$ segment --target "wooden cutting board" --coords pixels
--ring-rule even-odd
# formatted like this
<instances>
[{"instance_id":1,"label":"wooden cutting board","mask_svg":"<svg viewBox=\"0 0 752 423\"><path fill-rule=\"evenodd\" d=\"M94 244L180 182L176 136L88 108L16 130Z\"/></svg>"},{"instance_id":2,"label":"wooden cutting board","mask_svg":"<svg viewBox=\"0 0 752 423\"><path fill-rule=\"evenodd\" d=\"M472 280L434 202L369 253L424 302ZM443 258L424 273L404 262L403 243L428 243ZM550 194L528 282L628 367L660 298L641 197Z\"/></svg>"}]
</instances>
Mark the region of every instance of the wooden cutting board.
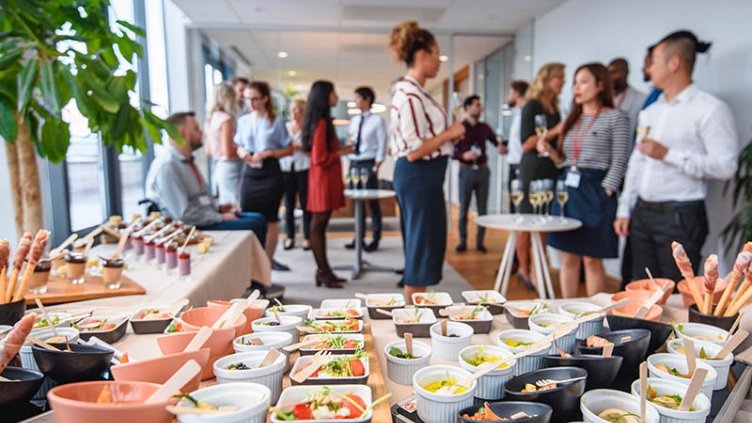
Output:
<instances>
[{"instance_id":1,"label":"wooden cutting board","mask_svg":"<svg viewBox=\"0 0 752 423\"><path fill-rule=\"evenodd\" d=\"M105 288L102 277L97 277L87 274L85 283L78 285L71 285L66 278L54 277L50 276L47 293L38 295L28 293L25 297L27 304L35 304L35 299L38 298L46 305L50 305L96 299L122 296L133 295L145 295L146 289L125 275L122 276L121 288L114 290Z\"/></svg>"}]
</instances>

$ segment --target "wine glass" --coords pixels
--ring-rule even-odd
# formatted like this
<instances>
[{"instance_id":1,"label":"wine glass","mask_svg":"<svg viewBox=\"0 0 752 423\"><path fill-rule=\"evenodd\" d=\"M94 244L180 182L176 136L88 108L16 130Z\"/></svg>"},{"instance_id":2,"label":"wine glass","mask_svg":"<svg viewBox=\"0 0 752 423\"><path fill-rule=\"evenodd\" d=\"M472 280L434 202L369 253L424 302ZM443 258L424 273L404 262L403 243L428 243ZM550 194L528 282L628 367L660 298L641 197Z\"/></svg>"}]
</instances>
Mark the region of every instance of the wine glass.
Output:
<instances>
[{"instance_id":1,"label":"wine glass","mask_svg":"<svg viewBox=\"0 0 752 423\"><path fill-rule=\"evenodd\" d=\"M535 124L535 130L536 134L539 138L543 138L547 135L548 131L548 126L547 119L545 114L538 114L534 116ZM539 153L539 157L549 157L549 154L546 152L542 153Z\"/></svg>"},{"instance_id":2,"label":"wine glass","mask_svg":"<svg viewBox=\"0 0 752 423\"><path fill-rule=\"evenodd\" d=\"M636 129L637 136L636 140L636 144L639 144L644 139L648 137L651 129L650 125L647 118L647 114L644 110L639 112L638 119L638 125Z\"/></svg>"},{"instance_id":3,"label":"wine glass","mask_svg":"<svg viewBox=\"0 0 752 423\"><path fill-rule=\"evenodd\" d=\"M523 219L520 212L520 206L524 198L524 192L522 188L522 182L518 179L513 179L510 184L511 190L511 197L515 210L515 212L519 217L515 220L519 222Z\"/></svg>"},{"instance_id":4,"label":"wine glass","mask_svg":"<svg viewBox=\"0 0 752 423\"><path fill-rule=\"evenodd\" d=\"M361 168L360 171L360 175L361 187L364 191L367 187L370 175L369 169L365 168Z\"/></svg>"},{"instance_id":5,"label":"wine glass","mask_svg":"<svg viewBox=\"0 0 752 423\"><path fill-rule=\"evenodd\" d=\"M476 155L476 159L473 160L473 167L472 165L473 170L478 170L479 168L477 161L477 157L481 157L482 151L480 147L476 145L471 146L471 151Z\"/></svg>"},{"instance_id":6,"label":"wine glass","mask_svg":"<svg viewBox=\"0 0 752 423\"><path fill-rule=\"evenodd\" d=\"M568 200L569 196L567 188L565 184L564 180L558 180L556 184L556 198L558 203L560 207L560 214L561 220L564 220L564 207Z\"/></svg>"},{"instance_id":7,"label":"wine glass","mask_svg":"<svg viewBox=\"0 0 752 423\"><path fill-rule=\"evenodd\" d=\"M545 184L546 207L546 212L547 218L549 218L551 207L554 197L554 181L551 179L544 180Z\"/></svg>"},{"instance_id":8,"label":"wine glass","mask_svg":"<svg viewBox=\"0 0 752 423\"><path fill-rule=\"evenodd\" d=\"M534 180L530 182L528 197L530 203L533 208L533 214L538 214L539 196L539 180Z\"/></svg>"},{"instance_id":9,"label":"wine glass","mask_svg":"<svg viewBox=\"0 0 752 423\"><path fill-rule=\"evenodd\" d=\"M357 168L353 168L351 169L350 170L350 176L352 183L352 188L350 188L356 190L358 189L358 185L360 181L360 174L358 169Z\"/></svg>"}]
</instances>

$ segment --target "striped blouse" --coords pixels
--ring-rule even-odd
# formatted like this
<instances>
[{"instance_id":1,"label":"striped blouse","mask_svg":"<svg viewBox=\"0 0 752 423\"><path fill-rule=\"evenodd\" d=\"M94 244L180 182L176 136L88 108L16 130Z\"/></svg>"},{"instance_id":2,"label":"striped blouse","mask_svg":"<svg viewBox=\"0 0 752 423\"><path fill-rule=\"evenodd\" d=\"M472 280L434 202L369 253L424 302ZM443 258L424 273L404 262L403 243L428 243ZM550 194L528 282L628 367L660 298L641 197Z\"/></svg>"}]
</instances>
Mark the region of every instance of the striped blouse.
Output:
<instances>
[{"instance_id":1,"label":"striped blouse","mask_svg":"<svg viewBox=\"0 0 752 423\"><path fill-rule=\"evenodd\" d=\"M392 154L398 157L405 157L410 152L419 148L423 141L434 137L446 130L447 126L447 115L443 108L416 80L408 75L394 82L391 88L392 92L390 130L390 142ZM448 141L437 150L422 159L427 160L435 159L443 155L452 155L452 144Z\"/></svg>"},{"instance_id":2,"label":"striped blouse","mask_svg":"<svg viewBox=\"0 0 752 423\"><path fill-rule=\"evenodd\" d=\"M578 159L576 165L581 168L603 170L607 171L602 184L603 189L609 189L615 192L619 190L626 171L632 144L631 139L629 117L624 111L613 109L601 113L582 142ZM579 138L593 119L593 115L582 115L579 127L575 125L567 133L564 140L563 151L566 158L564 162L560 167L568 168L575 165L574 160L574 137L576 132Z\"/></svg>"}]
</instances>

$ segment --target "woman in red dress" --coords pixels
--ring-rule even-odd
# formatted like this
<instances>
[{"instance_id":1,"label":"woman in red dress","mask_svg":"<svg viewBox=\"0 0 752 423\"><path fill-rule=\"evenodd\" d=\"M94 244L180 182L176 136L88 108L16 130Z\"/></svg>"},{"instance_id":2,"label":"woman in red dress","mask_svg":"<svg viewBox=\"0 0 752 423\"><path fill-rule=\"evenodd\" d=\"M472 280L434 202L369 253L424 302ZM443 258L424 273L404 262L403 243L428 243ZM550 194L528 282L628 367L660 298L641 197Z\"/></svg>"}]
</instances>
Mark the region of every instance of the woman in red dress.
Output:
<instances>
[{"instance_id":1,"label":"woman in red dress","mask_svg":"<svg viewBox=\"0 0 752 423\"><path fill-rule=\"evenodd\" d=\"M326 253L326 230L333 210L344 206L344 185L342 179L341 156L350 153L352 148L341 148L331 118L331 108L337 104L338 99L333 84L327 81L317 81L312 86L308 99L308 104L305 114L302 136L303 147L311 154L311 166L309 172L307 207L312 214L310 242L317 265L316 286L324 285L328 288L342 288L345 280L337 277L329 265Z\"/></svg>"}]
</instances>

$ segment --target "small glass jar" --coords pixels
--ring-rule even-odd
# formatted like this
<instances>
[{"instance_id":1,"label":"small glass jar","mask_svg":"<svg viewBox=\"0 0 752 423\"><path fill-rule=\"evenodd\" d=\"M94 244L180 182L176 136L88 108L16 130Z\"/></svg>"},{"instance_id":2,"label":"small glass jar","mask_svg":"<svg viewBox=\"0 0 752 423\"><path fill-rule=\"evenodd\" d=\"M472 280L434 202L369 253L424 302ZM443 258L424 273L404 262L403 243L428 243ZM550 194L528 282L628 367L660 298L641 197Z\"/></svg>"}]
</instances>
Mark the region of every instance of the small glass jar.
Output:
<instances>
[{"instance_id":1,"label":"small glass jar","mask_svg":"<svg viewBox=\"0 0 752 423\"><path fill-rule=\"evenodd\" d=\"M149 241L145 241L144 245L145 259L147 262L153 260L155 257L155 244L154 240L147 240Z\"/></svg>"},{"instance_id":2,"label":"small glass jar","mask_svg":"<svg viewBox=\"0 0 752 423\"><path fill-rule=\"evenodd\" d=\"M178 267L180 276L187 276L191 274L191 259L190 252L184 251L178 254Z\"/></svg>"},{"instance_id":3,"label":"small glass jar","mask_svg":"<svg viewBox=\"0 0 752 423\"><path fill-rule=\"evenodd\" d=\"M155 254L156 262L158 265L162 265L165 263L166 259L165 245L161 242L155 244Z\"/></svg>"},{"instance_id":4,"label":"small glass jar","mask_svg":"<svg viewBox=\"0 0 752 423\"><path fill-rule=\"evenodd\" d=\"M65 256L66 269L66 273L69 283L76 285L83 284L85 281L85 277L87 262L87 256L79 252L70 252Z\"/></svg>"},{"instance_id":5,"label":"small glass jar","mask_svg":"<svg viewBox=\"0 0 752 423\"><path fill-rule=\"evenodd\" d=\"M133 245L134 249L134 252L136 256L140 256L144 254L145 246L144 240L142 235L135 235L131 237L131 241Z\"/></svg>"},{"instance_id":6,"label":"small glass jar","mask_svg":"<svg viewBox=\"0 0 752 423\"><path fill-rule=\"evenodd\" d=\"M47 292L48 284L49 279L52 267L52 262L48 259L41 259L36 265L29 282L29 292L32 294L43 294Z\"/></svg>"},{"instance_id":7,"label":"small glass jar","mask_svg":"<svg viewBox=\"0 0 752 423\"><path fill-rule=\"evenodd\" d=\"M103 279L106 288L114 290L120 288L122 280L122 275L124 268L125 262L121 257L116 259L109 259L103 260L103 265L102 269Z\"/></svg>"},{"instance_id":8,"label":"small glass jar","mask_svg":"<svg viewBox=\"0 0 752 423\"><path fill-rule=\"evenodd\" d=\"M165 247L165 257L166 267L168 271L169 271L178 267L177 248L177 243L173 242L169 242Z\"/></svg>"}]
</instances>

